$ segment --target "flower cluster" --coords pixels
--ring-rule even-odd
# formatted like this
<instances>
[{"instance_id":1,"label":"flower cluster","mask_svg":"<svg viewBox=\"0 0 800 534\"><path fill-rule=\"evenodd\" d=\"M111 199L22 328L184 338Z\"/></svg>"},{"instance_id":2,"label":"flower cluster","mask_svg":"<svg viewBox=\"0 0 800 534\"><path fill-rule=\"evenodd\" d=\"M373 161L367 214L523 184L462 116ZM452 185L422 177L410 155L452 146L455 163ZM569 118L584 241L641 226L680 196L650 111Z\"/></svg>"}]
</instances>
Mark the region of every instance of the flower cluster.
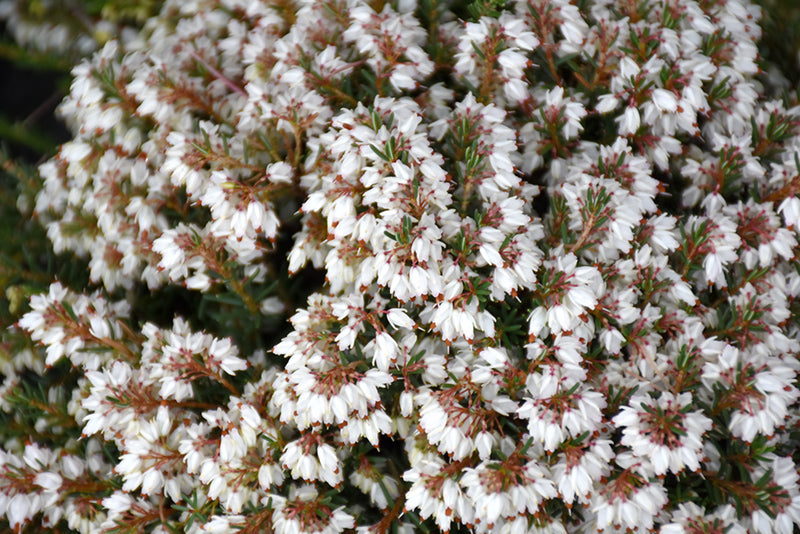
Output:
<instances>
[{"instance_id":1,"label":"flower cluster","mask_svg":"<svg viewBox=\"0 0 800 534\"><path fill-rule=\"evenodd\" d=\"M654 532L741 532L790 534L800 527L799 427L800 281L800 106L773 98L758 77L759 10L747 0L588 0L441 2L433 0L171 0L133 38L111 42L74 69L72 89L60 109L74 136L39 170L44 181L35 209L55 247L87 262L89 288L54 282L47 295L34 296L18 327L44 348L23 353L63 409L42 404L39 425L25 440L4 440L0 452L0 512L17 531L32 521L88 532L240 532L312 533L467 530L478 533ZM20 392L13 375L1 392L7 400Z\"/></svg>"}]
</instances>

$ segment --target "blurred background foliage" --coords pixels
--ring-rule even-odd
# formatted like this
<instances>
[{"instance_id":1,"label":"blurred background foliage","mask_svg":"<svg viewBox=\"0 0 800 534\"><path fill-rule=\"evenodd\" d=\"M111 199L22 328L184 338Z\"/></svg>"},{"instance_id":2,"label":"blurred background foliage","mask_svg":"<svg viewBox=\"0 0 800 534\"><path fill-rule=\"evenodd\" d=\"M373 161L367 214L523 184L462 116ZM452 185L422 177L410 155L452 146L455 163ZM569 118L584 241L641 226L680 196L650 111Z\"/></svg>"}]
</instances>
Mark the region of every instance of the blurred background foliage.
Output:
<instances>
[{"instance_id":1,"label":"blurred background foliage","mask_svg":"<svg viewBox=\"0 0 800 534\"><path fill-rule=\"evenodd\" d=\"M762 59L763 69L767 72L780 72L786 79L788 89L797 94L800 83L800 20L800 2L793 0L759 0L755 3L761 6L763 13L761 25L763 31L759 51Z\"/></svg>"}]
</instances>

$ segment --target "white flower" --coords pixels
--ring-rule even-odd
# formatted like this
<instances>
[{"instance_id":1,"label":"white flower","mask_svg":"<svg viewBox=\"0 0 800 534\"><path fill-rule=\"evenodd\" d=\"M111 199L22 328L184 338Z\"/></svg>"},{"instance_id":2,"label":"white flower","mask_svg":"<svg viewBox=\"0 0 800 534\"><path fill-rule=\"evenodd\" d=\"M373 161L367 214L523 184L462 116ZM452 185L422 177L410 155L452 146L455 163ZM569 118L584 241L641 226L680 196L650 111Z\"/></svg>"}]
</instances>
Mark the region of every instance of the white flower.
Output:
<instances>
[{"instance_id":1,"label":"white flower","mask_svg":"<svg viewBox=\"0 0 800 534\"><path fill-rule=\"evenodd\" d=\"M412 483L405 496L405 507L410 510L419 510L419 516L424 519L433 516L438 527L443 530L449 530L451 523L455 518L465 523L472 523L474 519L474 509L456 480L445 468L445 463L438 458L430 457L423 457L409 470L403 474L403 480Z\"/></svg>"},{"instance_id":2,"label":"white flower","mask_svg":"<svg viewBox=\"0 0 800 534\"><path fill-rule=\"evenodd\" d=\"M776 427L782 424L787 415L787 406L796 401L800 395L800 391L791 384L797 372L791 369L778 359L771 361L763 370L759 370L757 355L749 353L743 354L733 346L726 345L714 361L707 362L703 368L702 379L706 387L713 387L713 383L723 383L729 388L735 388L740 392L733 401L733 411L730 419L729 428L733 435L751 443L758 433L768 436L773 434Z\"/></svg>"},{"instance_id":3,"label":"white flower","mask_svg":"<svg viewBox=\"0 0 800 534\"><path fill-rule=\"evenodd\" d=\"M660 111L672 113L676 111L678 106L678 100L672 91L661 89L654 89L651 96L653 102Z\"/></svg>"},{"instance_id":4,"label":"white flower","mask_svg":"<svg viewBox=\"0 0 800 534\"><path fill-rule=\"evenodd\" d=\"M530 374L526 383L526 392L530 395L516 412L520 417L528 420L528 430L534 441L542 443L546 451L553 451L568 438L576 438L585 432L594 433L602 421L602 410L606 404L604 397L598 392L583 388L571 377L563 376L554 368L546 368L543 372Z\"/></svg>"},{"instance_id":5,"label":"white flower","mask_svg":"<svg viewBox=\"0 0 800 534\"><path fill-rule=\"evenodd\" d=\"M352 472L349 478L351 482L363 492L369 496L371 502L383 510L387 510L390 506L387 496L392 499L396 499L399 495L399 488L398 481L392 477L383 474L368 461L363 458L357 469Z\"/></svg>"},{"instance_id":6,"label":"white flower","mask_svg":"<svg viewBox=\"0 0 800 534\"><path fill-rule=\"evenodd\" d=\"M312 533L337 534L347 529L353 529L355 522L353 516L345 512L341 507L333 510L325 504L319 502L321 498L312 486L303 486L298 488L293 487L288 499L278 495L272 496L274 511L272 515L272 524L275 532L281 534Z\"/></svg>"},{"instance_id":7,"label":"white flower","mask_svg":"<svg viewBox=\"0 0 800 534\"><path fill-rule=\"evenodd\" d=\"M687 534L685 526L691 524L697 528L716 529L722 528L727 532L735 534L744 534L748 531L738 520L735 508L731 505L724 505L719 507L712 513L708 513L701 507L692 502L680 503L677 509L671 512L673 521L663 526L660 531L663 534Z\"/></svg>"},{"instance_id":8,"label":"white flower","mask_svg":"<svg viewBox=\"0 0 800 534\"><path fill-rule=\"evenodd\" d=\"M617 120L619 124L618 133L622 136L634 135L639 130L641 122L639 111L635 106L627 106L623 113Z\"/></svg>"},{"instance_id":9,"label":"white flower","mask_svg":"<svg viewBox=\"0 0 800 534\"><path fill-rule=\"evenodd\" d=\"M591 511L594 515L593 526L601 532L610 527L621 528L634 532L647 532L653 528L655 517L667 503L666 489L659 483L647 482L640 476L625 470L602 491L594 494L592 498ZM625 460L618 457L618 463Z\"/></svg>"},{"instance_id":10,"label":"white flower","mask_svg":"<svg viewBox=\"0 0 800 534\"><path fill-rule=\"evenodd\" d=\"M677 474L686 468L696 472L700 467L700 461L703 456L703 434L711 429L711 421L700 410L688 412L686 408L691 405L691 394L684 393L677 397L665 391L655 400L647 396L634 395L618 415L612 421L621 428L623 435L621 443L630 447L635 457L651 461L655 475L663 475L669 471Z\"/></svg>"},{"instance_id":11,"label":"white flower","mask_svg":"<svg viewBox=\"0 0 800 534\"><path fill-rule=\"evenodd\" d=\"M610 440L600 440L589 444L579 452L579 458L577 462L571 451L569 456L565 454L561 456L558 463L552 466L553 479L557 481L559 495L570 507L576 501L588 503L588 498L598 487L602 478L607 477L610 471L610 463L614 456Z\"/></svg>"},{"instance_id":12,"label":"white flower","mask_svg":"<svg viewBox=\"0 0 800 534\"><path fill-rule=\"evenodd\" d=\"M518 459L514 458L502 463L482 462L474 468L467 468L459 483L464 489L475 511L475 519L490 528L494 525L499 526L511 521L517 516L537 513L542 502L546 499L556 497L557 491L549 473L544 466L534 461L517 464Z\"/></svg>"},{"instance_id":13,"label":"white flower","mask_svg":"<svg viewBox=\"0 0 800 534\"><path fill-rule=\"evenodd\" d=\"M374 343L374 354L373 358L378 369L384 372L388 371L390 365L396 362L398 354L398 346L395 340L386 332L380 332L375 336Z\"/></svg>"},{"instance_id":14,"label":"white flower","mask_svg":"<svg viewBox=\"0 0 800 534\"><path fill-rule=\"evenodd\" d=\"M394 308L387 311L387 319L394 328L414 329L414 322L405 310L398 308Z\"/></svg>"}]
</instances>

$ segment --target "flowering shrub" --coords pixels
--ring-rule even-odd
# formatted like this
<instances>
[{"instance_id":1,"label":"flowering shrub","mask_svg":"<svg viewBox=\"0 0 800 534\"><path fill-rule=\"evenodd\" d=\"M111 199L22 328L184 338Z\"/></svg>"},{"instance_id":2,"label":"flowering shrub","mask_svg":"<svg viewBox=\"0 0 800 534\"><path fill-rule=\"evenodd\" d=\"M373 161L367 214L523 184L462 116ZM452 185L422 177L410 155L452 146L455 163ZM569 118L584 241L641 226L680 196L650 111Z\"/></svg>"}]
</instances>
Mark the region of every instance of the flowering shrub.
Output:
<instances>
[{"instance_id":1,"label":"flowering shrub","mask_svg":"<svg viewBox=\"0 0 800 534\"><path fill-rule=\"evenodd\" d=\"M17 327L45 348L25 351L7 368L3 394L6 420L28 428L26 436L5 438L0 456L0 510L17 531L30 522L88 532L525 532L793 533L800 523L798 443L800 160L800 107L771 98L756 77L759 10L745 0L532 0L479 2L323 0L173 0L125 44L113 41L75 68L71 91L60 109L75 135L40 171L45 183L34 204L57 252L70 252L87 262L92 289L57 283L33 299ZM14 403L30 371L41 375L36 417Z\"/></svg>"}]
</instances>

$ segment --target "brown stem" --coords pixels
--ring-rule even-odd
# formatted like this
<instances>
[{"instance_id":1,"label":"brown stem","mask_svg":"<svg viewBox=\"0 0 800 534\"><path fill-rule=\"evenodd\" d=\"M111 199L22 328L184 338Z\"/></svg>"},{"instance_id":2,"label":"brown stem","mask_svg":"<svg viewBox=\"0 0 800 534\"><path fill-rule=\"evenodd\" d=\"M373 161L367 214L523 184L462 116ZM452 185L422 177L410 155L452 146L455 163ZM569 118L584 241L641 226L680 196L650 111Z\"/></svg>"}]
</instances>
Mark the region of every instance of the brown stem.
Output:
<instances>
[{"instance_id":1,"label":"brown stem","mask_svg":"<svg viewBox=\"0 0 800 534\"><path fill-rule=\"evenodd\" d=\"M764 200L768 202L773 202L777 203L797 194L800 193L800 175L797 175L790 180L786 185L779 189L770 193Z\"/></svg>"},{"instance_id":2,"label":"brown stem","mask_svg":"<svg viewBox=\"0 0 800 534\"><path fill-rule=\"evenodd\" d=\"M244 534L257 534L265 532L272 532L271 521L273 510L270 508L264 508L254 515L250 515L246 518L247 523L241 527L240 533Z\"/></svg>"},{"instance_id":3,"label":"brown stem","mask_svg":"<svg viewBox=\"0 0 800 534\"><path fill-rule=\"evenodd\" d=\"M721 489L726 494L737 495L745 505L748 511L754 510L757 506L754 501L757 488L751 483L720 478L717 472L704 469L701 472L704 478L708 480L714 485Z\"/></svg>"},{"instance_id":4,"label":"brown stem","mask_svg":"<svg viewBox=\"0 0 800 534\"><path fill-rule=\"evenodd\" d=\"M591 234L593 234L595 217L593 213L592 213L589 220L584 224L582 232L578 239L574 244L570 246L567 252L575 252L579 250L586 242Z\"/></svg>"},{"instance_id":5,"label":"brown stem","mask_svg":"<svg viewBox=\"0 0 800 534\"><path fill-rule=\"evenodd\" d=\"M404 509L405 497L405 492L396 498L393 506L380 522L373 526L371 530L377 534L386 534L389 530L394 520L398 518Z\"/></svg>"},{"instance_id":6,"label":"brown stem","mask_svg":"<svg viewBox=\"0 0 800 534\"><path fill-rule=\"evenodd\" d=\"M465 174L464 186L464 190L463 195L461 202L461 214L464 215L467 213L467 209L469 204L469 201L474 185L473 179L472 181L469 176Z\"/></svg>"},{"instance_id":7,"label":"brown stem","mask_svg":"<svg viewBox=\"0 0 800 534\"><path fill-rule=\"evenodd\" d=\"M552 46L547 46L545 50L547 61L548 67L554 80L557 85L561 85L562 81L555 64L554 55L553 56Z\"/></svg>"},{"instance_id":8,"label":"brown stem","mask_svg":"<svg viewBox=\"0 0 800 534\"><path fill-rule=\"evenodd\" d=\"M208 63L193 50L190 50L190 54L193 58L204 66L208 71L232 90L246 97L247 95L244 89L238 86L225 76L219 71Z\"/></svg>"},{"instance_id":9,"label":"brown stem","mask_svg":"<svg viewBox=\"0 0 800 534\"><path fill-rule=\"evenodd\" d=\"M95 481L91 480L87 481L78 481L64 480L64 489L69 493L73 493L88 494L99 493L107 491L112 487L110 483L106 483L101 481Z\"/></svg>"},{"instance_id":10,"label":"brown stem","mask_svg":"<svg viewBox=\"0 0 800 534\"><path fill-rule=\"evenodd\" d=\"M122 343L118 341L108 338L98 338L90 334L93 341L100 345L103 345L124 355L128 360L133 361L137 361L137 355L128 347Z\"/></svg>"},{"instance_id":11,"label":"brown stem","mask_svg":"<svg viewBox=\"0 0 800 534\"><path fill-rule=\"evenodd\" d=\"M229 276L225 278L230 281L231 287L234 291L243 301L249 312L255 314L261 313L260 312L258 305L252 297L246 290L241 282L236 278L232 276Z\"/></svg>"},{"instance_id":12,"label":"brown stem","mask_svg":"<svg viewBox=\"0 0 800 534\"><path fill-rule=\"evenodd\" d=\"M249 171L263 175L265 172L265 167L246 163L225 154L221 154L213 151L209 151L209 161L212 161L226 167L247 169Z\"/></svg>"},{"instance_id":13,"label":"brown stem","mask_svg":"<svg viewBox=\"0 0 800 534\"><path fill-rule=\"evenodd\" d=\"M302 131L298 125L293 125L294 141L294 150L293 167L297 170L298 174L300 173L299 168L300 161L302 156Z\"/></svg>"},{"instance_id":14,"label":"brown stem","mask_svg":"<svg viewBox=\"0 0 800 534\"><path fill-rule=\"evenodd\" d=\"M212 376L215 380L222 384L232 395L237 396L239 395L239 391L225 378L221 374L217 373L213 373Z\"/></svg>"}]
</instances>

